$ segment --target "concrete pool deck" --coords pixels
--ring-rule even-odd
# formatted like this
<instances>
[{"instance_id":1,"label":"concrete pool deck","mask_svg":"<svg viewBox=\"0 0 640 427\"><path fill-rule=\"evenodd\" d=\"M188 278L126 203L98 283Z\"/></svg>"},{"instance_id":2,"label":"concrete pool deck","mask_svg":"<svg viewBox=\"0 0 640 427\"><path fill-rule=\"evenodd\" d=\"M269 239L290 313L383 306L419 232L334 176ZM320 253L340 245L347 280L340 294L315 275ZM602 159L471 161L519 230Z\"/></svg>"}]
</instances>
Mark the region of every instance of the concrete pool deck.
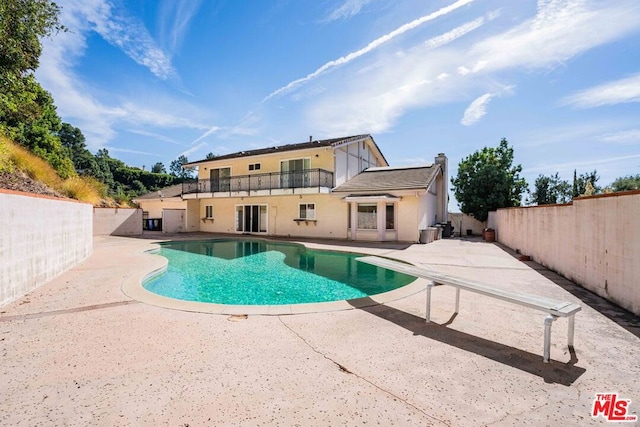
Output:
<instances>
[{"instance_id":1,"label":"concrete pool deck","mask_svg":"<svg viewBox=\"0 0 640 427\"><path fill-rule=\"evenodd\" d=\"M462 292L459 315L453 316L455 289L442 285L432 290L431 324L424 324L425 292L410 293L390 302L336 311L267 316L243 312L225 315L174 310L137 302L121 292L125 282L142 277L159 266L159 257L143 253L154 246L155 239L95 237L93 255L83 263L0 310L0 425L364 425L588 425L605 424L604 417L590 417L595 393L617 392L620 399L630 399L629 413L640 415L640 320L532 262L519 262L507 248L477 240L446 239L426 245L354 245L341 242L312 242L309 246L389 256L502 288L579 303L583 310L576 315L575 354L566 348L566 318L554 322L551 340L551 364L542 364L544 313L487 297ZM215 236L200 234L174 238L209 238Z\"/></svg>"}]
</instances>

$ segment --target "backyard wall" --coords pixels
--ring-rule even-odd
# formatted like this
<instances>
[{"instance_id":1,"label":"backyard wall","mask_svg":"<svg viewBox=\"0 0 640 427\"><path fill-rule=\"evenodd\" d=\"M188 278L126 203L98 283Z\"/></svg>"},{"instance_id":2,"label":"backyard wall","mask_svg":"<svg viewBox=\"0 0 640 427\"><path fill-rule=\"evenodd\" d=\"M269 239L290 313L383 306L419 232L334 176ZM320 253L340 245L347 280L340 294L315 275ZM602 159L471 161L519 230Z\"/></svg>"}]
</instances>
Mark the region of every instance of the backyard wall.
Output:
<instances>
[{"instance_id":1,"label":"backyard wall","mask_svg":"<svg viewBox=\"0 0 640 427\"><path fill-rule=\"evenodd\" d=\"M496 229L497 241L526 255L541 264L622 307L640 316L640 190L574 199L573 204L503 209L490 213L488 226Z\"/></svg>"},{"instance_id":2,"label":"backyard wall","mask_svg":"<svg viewBox=\"0 0 640 427\"><path fill-rule=\"evenodd\" d=\"M6 304L31 291L84 260L91 254L93 242L92 231L93 214L91 205L67 200L32 195L0 189L0 306Z\"/></svg>"},{"instance_id":3,"label":"backyard wall","mask_svg":"<svg viewBox=\"0 0 640 427\"><path fill-rule=\"evenodd\" d=\"M93 208L94 217L93 230L93 235L112 235L121 236L142 235L142 209L128 208Z\"/></svg>"},{"instance_id":4,"label":"backyard wall","mask_svg":"<svg viewBox=\"0 0 640 427\"><path fill-rule=\"evenodd\" d=\"M484 229L487 228L487 223L479 221L473 217L469 215L462 213L449 213L448 218L454 228L454 234L459 236L463 236L467 235L467 230L471 230L471 235L481 235Z\"/></svg>"}]
</instances>

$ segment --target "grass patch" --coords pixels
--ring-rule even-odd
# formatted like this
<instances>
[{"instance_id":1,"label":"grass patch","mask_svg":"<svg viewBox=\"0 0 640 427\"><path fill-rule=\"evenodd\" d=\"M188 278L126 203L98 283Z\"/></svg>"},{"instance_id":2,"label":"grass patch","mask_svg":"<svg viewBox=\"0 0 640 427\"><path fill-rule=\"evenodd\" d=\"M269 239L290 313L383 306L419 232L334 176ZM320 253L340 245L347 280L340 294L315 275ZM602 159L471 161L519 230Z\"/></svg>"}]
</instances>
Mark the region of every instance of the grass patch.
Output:
<instances>
[{"instance_id":1,"label":"grass patch","mask_svg":"<svg viewBox=\"0 0 640 427\"><path fill-rule=\"evenodd\" d=\"M0 137L0 172L6 172L13 173L15 169L15 165L13 163L10 158L10 151L9 147L8 142L5 137Z\"/></svg>"},{"instance_id":2,"label":"grass patch","mask_svg":"<svg viewBox=\"0 0 640 427\"><path fill-rule=\"evenodd\" d=\"M70 198L95 205L111 204L107 197L107 186L92 177L73 176L65 180L62 179L48 162L35 155L28 150L4 137L0 136L0 172L13 173L17 170L26 173L31 178L44 184L51 189Z\"/></svg>"},{"instance_id":3,"label":"grass patch","mask_svg":"<svg viewBox=\"0 0 640 427\"><path fill-rule=\"evenodd\" d=\"M7 149L9 154L8 159L15 169L23 170L30 178L39 181L55 190L60 190L62 186L63 182L55 170L48 162L33 154L28 150L12 142L3 137L3 144Z\"/></svg>"},{"instance_id":4,"label":"grass patch","mask_svg":"<svg viewBox=\"0 0 640 427\"><path fill-rule=\"evenodd\" d=\"M103 198L101 192L103 192L104 188L101 189L100 186L104 187L105 186L92 178L76 176L69 178L63 182L61 190L68 197L94 205L100 204Z\"/></svg>"}]
</instances>

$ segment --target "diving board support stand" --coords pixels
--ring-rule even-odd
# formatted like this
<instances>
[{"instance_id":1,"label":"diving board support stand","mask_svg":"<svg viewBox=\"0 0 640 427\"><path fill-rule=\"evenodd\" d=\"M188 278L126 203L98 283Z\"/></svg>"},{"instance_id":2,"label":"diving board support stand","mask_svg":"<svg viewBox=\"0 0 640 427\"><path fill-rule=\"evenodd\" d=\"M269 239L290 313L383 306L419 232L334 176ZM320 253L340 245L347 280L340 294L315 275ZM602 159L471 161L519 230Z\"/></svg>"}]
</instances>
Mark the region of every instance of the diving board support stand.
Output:
<instances>
[{"instance_id":1,"label":"diving board support stand","mask_svg":"<svg viewBox=\"0 0 640 427\"><path fill-rule=\"evenodd\" d=\"M426 314L425 319L426 323L430 323L430 317L431 295L431 290L435 284L434 282L429 282L426 286ZM460 289L461 288L456 287L455 312L454 310L455 315L459 313Z\"/></svg>"},{"instance_id":2,"label":"diving board support stand","mask_svg":"<svg viewBox=\"0 0 640 427\"><path fill-rule=\"evenodd\" d=\"M430 323L432 288L437 285L448 285L456 288L455 305L455 314L459 313L460 293L461 289L542 311L548 313L544 320L544 339L543 360L546 364L550 361L551 329L553 322L559 317L568 317L568 333L567 340L568 346L572 351L574 344L575 314L581 310L581 306L572 302L556 300L518 292L513 292L460 278L441 274L421 266L417 266L394 260L372 256L356 258L359 261L428 280L426 287L426 309L425 322Z\"/></svg>"}]
</instances>

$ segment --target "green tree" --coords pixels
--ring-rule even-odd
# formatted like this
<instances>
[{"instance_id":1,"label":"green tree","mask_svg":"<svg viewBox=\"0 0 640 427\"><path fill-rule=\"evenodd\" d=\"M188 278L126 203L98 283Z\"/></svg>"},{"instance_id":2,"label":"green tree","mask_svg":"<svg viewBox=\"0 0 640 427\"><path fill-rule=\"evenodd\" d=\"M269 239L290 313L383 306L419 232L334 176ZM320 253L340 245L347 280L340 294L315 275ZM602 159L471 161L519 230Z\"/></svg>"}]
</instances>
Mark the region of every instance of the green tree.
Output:
<instances>
[{"instance_id":1,"label":"green tree","mask_svg":"<svg viewBox=\"0 0 640 427\"><path fill-rule=\"evenodd\" d=\"M615 192L624 191L636 190L640 190L640 174L634 175L636 176L631 175L620 177L615 180L611 185L611 189Z\"/></svg>"},{"instance_id":2,"label":"green tree","mask_svg":"<svg viewBox=\"0 0 640 427\"><path fill-rule=\"evenodd\" d=\"M103 183L107 186L109 194L115 194L117 191L116 184L109 163L110 157L107 149L99 149L95 156L95 159L97 166L96 174L94 175L96 179Z\"/></svg>"},{"instance_id":3,"label":"green tree","mask_svg":"<svg viewBox=\"0 0 640 427\"><path fill-rule=\"evenodd\" d=\"M76 172L83 175L88 175L96 177L99 175L99 169L95 157L87 148L85 143L86 139L82 132L79 128L75 127L68 123L62 123L60 130L57 135L72 161Z\"/></svg>"},{"instance_id":4,"label":"green tree","mask_svg":"<svg viewBox=\"0 0 640 427\"><path fill-rule=\"evenodd\" d=\"M63 148L56 134L60 129L61 124L51 95L41 87L32 73L37 69L42 48L40 39L65 28L58 21L59 7L53 2L46 0L0 0L0 130L12 139L28 148L51 164L63 178L76 174L72 162Z\"/></svg>"},{"instance_id":5,"label":"green tree","mask_svg":"<svg viewBox=\"0 0 640 427\"><path fill-rule=\"evenodd\" d=\"M457 176L451 179L455 196L463 213L471 214L480 221L485 221L488 217L488 212L500 208L517 206L521 204L521 196L527 189L526 180L519 175L522 170L522 165L513 166L514 153L513 148L509 146L507 140L503 138L497 148L486 147L465 158L459 163Z\"/></svg>"},{"instance_id":6,"label":"green tree","mask_svg":"<svg viewBox=\"0 0 640 427\"><path fill-rule=\"evenodd\" d=\"M183 165L187 164L188 160L186 156L182 155L176 159L171 162L169 170L171 175L177 177L181 180L192 178L193 175L192 170L183 168Z\"/></svg>"},{"instance_id":7,"label":"green tree","mask_svg":"<svg viewBox=\"0 0 640 427\"><path fill-rule=\"evenodd\" d=\"M596 185L596 184L599 179L599 177L596 170L588 173L584 173L577 177L577 172L578 171L574 170L574 178L572 190L572 194L574 198L581 196L586 194L587 190L587 183L590 182L593 188L594 194L598 194L602 189Z\"/></svg>"},{"instance_id":8,"label":"green tree","mask_svg":"<svg viewBox=\"0 0 640 427\"><path fill-rule=\"evenodd\" d=\"M35 71L39 64L39 59L42 50L40 39L49 36L58 31L66 31L65 27L59 22L59 14L60 8L54 2L47 0L0 0L0 47L0 74L4 76L8 75L21 76L30 71Z\"/></svg>"},{"instance_id":9,"label":"green tree","mask_svg":"<svg viewBox=\"0 0 640 427\"><path fill-rule=\"evenodd\" d=\"M209 152L206 156L205 159L208 160L215 159L217 157L213 152Z\"/></svg>"},{"instance_id":10,"label":"green tree","mask_svg":"<svg viewBox=\"0 0 640 427\"><path fill-rule=\"evenodd\" d=\"M164 164L160 162L158 162L152 167L151 172L154 173L160 173L164 174L167 173Z\"/></svg>"},{"instance_id":11,"label":"green tree","mask_svg":"<svg viewBox=\"0 0 640 427\"><path fill-rule=\"evenodd\" d=\"M554 174L556 175L548 176L539 175L535 182L535 189L531 196L530 203L539 205L565 203L569 202L571 199L571 188L567 180L560 180L558 173Z\"/></svg>"}]
</instances>

